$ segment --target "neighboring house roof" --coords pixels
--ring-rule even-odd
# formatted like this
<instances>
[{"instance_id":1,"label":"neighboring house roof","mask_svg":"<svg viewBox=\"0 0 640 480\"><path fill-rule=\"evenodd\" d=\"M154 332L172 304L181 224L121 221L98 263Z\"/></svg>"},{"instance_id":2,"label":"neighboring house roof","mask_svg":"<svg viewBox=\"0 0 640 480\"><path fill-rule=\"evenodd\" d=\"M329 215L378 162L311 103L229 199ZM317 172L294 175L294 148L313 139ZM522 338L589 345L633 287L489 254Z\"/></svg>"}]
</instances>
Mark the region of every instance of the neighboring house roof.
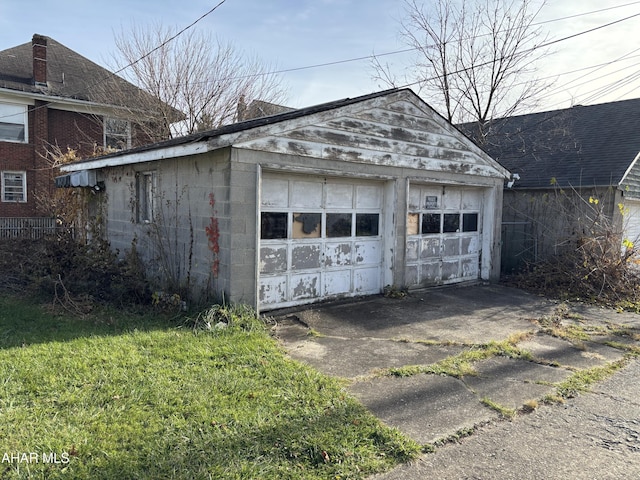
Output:
<instances>
[{"instance_id":1,"label":"neighboring house roof","mask_svg":"<svg viewBox=\"0 0 640 480\"><path fill-rule=\"evenodd\" d=\"M237 120L242 121L289 112L296 109L292 108L276 104L260 100L254 100L247 106L242 96L238 103L237 112Z\"/></svg>"},{"instance_id":2,"label":"neighboring house roof","mask_svg":"<svg viewBox=\"0 0 640 480\"><path fill-rule=\"evenodd\" d=\"M620 186L640 151L640 98L588 106L580 105L565 109L499 119L492 122L484 149L490 155L514 174L518 174L520 179L516 181L513 188L549 188L555 185L563 187ZM460 126L463 130L472 131L473 123Z\"/></svg>"},{"instance_id":3,"label":"neighboring house roof","mask_svg":"<svg viewBox=\"0 0 640 480\"><path fill-rule=\"evenodd\" d=\"M212 130L65 165L61 170L68 172L137 163L200 153L230 146L329 159L389 165L410 165L416 168L436 168L455 173L464 173L489 176L508 177L508 172L430 107L409 89L393 89L353 98L349 98L228 125Z\"/></svg>"},{"instance_id":4,"label":"neighboring house roof","mask_svg":"<svg viewBox=\"0 0 640 480\"><path fill-rule=\"evenodd\" d=\"M32 94L71 99L106 105L123 106L148 109L157 99L127 81L49 37L35 34L34 39L46 39L46 86L34 81L33 43L30 42L0 51L0 88Z\"/></svg>"}]
</instances>

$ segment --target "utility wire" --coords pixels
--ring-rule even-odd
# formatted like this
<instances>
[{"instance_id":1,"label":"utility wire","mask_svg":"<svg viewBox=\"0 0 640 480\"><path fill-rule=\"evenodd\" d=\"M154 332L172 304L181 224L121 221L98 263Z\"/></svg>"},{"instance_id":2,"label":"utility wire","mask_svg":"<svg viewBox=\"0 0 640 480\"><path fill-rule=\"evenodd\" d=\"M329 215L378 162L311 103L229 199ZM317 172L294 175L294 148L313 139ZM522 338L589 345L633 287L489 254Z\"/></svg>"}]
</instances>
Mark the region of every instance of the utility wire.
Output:
<instances>
[{"instance_id":1,"label":"utility wire","mask_svg":"<svg viewBox=\"0 0 640 480\"><path fill-rule=\"evenodd\" d=\"M236 80L269 75L273 75L336 65L353 62L373 59L377 56L387 56L410 52L416 50L416 47L388 52L376 55L371 55L341 60L279 70L229 78L226 80ZM524 55L549 46L626 21L633 18L640 16L640 13L627 16L627 17L558 39L549 41L520 52L519 55ZM218 4L189 25L162 43L139 58L122 67L117 71L112 73L115 75L138 63L173 40L219 8L227 0L221 0ZM540 24L553 22L602 12L640 3L639 1L629 3L551 20L540 22ZM439 78L441 76L437 75L430 78L419 80L399 86L398 88L406 88ZM490 61L467 68L451 72L449 74L456 74L492 64L495 61ZM106 81L106 78L92 86L96 86ZM35 108L43 108L48 105L46 104Z\"/></svg>"},{"instance_id":2,"label":"utility wire","mask_svg":"<svg viewBox=\"0 0 640 480\"><path fill-rule=\"evenodd\" d=\"M377 57L388 56L412 52L418 50L418 47L409 47L411 48L402 49L383 53L327 62L283 69L256 75L278 74L287 73L304 70L337 65L346 63L357 62L365 60L371 60ZM636 4L640 4L640 0L630 3L587 12L534 23L531 26L535 26L585 16L612 10ZM580 35L624 21L639 15L637 14L619 20L584 32L579 33L573 36ZM540 48L574 37L570 36L540 46ZM488 35L490 34L482 34L474 37L467 37L470 39ZM247 77L238 77L242 79Z\"/></svg>"},{"instance_id":3,"label":"utility wire","mask_svg":"<svg viewBox=\"0 0 640 480\"><path fill-rule=\"evenodd\" d=\"M115 72L108 72L109 74L104 78L88 86L87 89L91 89L96 87L105 82L111 78L116 77L124 81L127 81L116 75L138 63L149 56L156 51L162 48L194 26L219 8L227 0L222 0L208 11L193 22L159 45L140 57L121 68ZM42 105L33 108L31 111L35 111L42 108L46 108L53 102L47 102ZM80 93L76 91L76 95L70 93L69 98L73 98ZM0 116L0 119L8 117L9 115ZM141 90L138 86L134 88Z\"/></svg>"},{"instance_id":4,"label":"utility wire","mask_svg":"<svg viewBox=\"0 0 640 480\"><path fill-rule=\"evenodd\" d=\"M113 73L115 75L136 64L148 57L155 52L159 50L171 42L205 18L219 8L227 0L221 0L220 2L207 12L199 17L199 18L181 30L171 37L136 60L133 61Z\"/></svg>"},{"instance_id":5,"label":"utility wire","mask_svg":"<svg viewBox=\"0 0 640 480\"><path fill-rule=\"evenodd\" d=\"M543 48L590 33L628 20L640 16L640 12L612 22L564 37L546 42L522 51L517 54L521 56L531 53L539 49ZM481 67L488 66L506 59L506 57L501 57L466 68L448 72L447 75L453 75L461 73ZM419 80L396 87L399 88L405 88L430 81L436 80L443 77L442 75L436 75L431 77Z\"/></svg>"}]
</instances>

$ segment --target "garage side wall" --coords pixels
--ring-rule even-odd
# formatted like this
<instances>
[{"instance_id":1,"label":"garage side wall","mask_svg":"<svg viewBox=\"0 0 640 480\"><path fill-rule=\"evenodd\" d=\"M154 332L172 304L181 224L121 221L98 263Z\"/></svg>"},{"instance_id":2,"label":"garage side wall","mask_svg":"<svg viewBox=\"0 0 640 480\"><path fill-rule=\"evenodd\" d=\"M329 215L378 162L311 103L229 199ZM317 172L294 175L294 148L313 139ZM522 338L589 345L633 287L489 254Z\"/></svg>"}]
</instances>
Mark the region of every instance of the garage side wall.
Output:
<instances>
[{"instance_id":1,"label":"garage side wall","mask_svg":"<svg viewBox=\"0 0 640 480\"><path fill-rule=\"evenodd\" d=\"M100 174L105 183L105 193L109 200L103 202L105 232L112 249L119 251L122 256L134 246L146 266L146 272L156 289L172 294L178 293L194 301L216 300L230 293L231 238L229 149L205 154L103 169Z\"/></svg>"}]
</instances>

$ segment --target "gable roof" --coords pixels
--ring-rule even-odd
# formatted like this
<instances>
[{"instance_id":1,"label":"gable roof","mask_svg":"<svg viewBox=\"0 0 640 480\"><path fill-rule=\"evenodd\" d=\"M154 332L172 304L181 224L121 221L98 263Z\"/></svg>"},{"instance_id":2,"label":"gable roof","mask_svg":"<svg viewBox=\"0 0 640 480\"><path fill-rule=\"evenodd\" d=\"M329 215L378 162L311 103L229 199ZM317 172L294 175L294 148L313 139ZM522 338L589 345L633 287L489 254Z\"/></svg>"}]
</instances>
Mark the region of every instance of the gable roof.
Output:
<instances>
[{"instance_id":1,"label":"gable roof","mask_svg":"<svg viewBox=\"0 0 640 480\"><path fill-rule=\"evenodd\" d=\"M47 40L46 50L47 86L36 85L33 76L33 47L31 42L0 51L0 88L38 95L44 95L84 101L100 104L133 107L147 107L158 100L129 82L49 37L35 35Z\"/></svg>"},{"instance_id":2,"label":"gable roof","mask_svg":"<svg viewBox=\"0 0 640 480\"><path fill-rule=\"evenodd\" d=\"M62 167L62 171L69 172L132 164L196 154L232 146L238 148L344 161L442 171L490 177L506 178L508 172L409 89L393 89L352 98L344 99L224 126L217 129L173 139L92 159L82 160Z\"/></svg>"},{"instance_id":3,"label":"gable roof","mask_svg":"<svg viewBox=\"0 0 640 480\"><path fill-rule=\"evenodd\" d=\"M242 148L353 162L390 165L496 177L507 177L508 172L478 147L461 132L437 113L409 89L393 89L353 98L349 98L228 125L212 130L87 160L83 160L61 167L66 172L137 163L194 154L231 146Z\"/></svg>"},{"instance_id":4,"label":"gable roof","mask_svg":"<svg viewBox=\"0 0 640 480\"><path fill-rule=\"evenodd\" d=\"M619 186L640 152L640 98L587 106L576 106L566 109L498 119L491 123L485 151L512 172L520 176L512 188L549 188L554 184L561 187ZM473 124L467 124L460 127L468 131L473 128Z\"/></svg>"}]
</instances>

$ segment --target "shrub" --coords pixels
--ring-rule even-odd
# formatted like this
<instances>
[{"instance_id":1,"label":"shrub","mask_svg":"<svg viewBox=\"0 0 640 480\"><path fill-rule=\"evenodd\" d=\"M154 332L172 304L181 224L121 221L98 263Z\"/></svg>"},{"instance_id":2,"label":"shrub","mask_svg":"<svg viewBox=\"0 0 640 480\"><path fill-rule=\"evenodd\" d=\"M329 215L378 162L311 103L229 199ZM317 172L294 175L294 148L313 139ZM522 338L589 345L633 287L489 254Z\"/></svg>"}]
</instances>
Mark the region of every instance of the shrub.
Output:
<instances>
[{"instance_id":1,"label":"shrub","mask_svg":"<svg viewBox=\"0 0 640 480\"><path fill-rule=\"evenodd\" d=\"M550 256L538 262L531 264L521 273L510 280L517 286L553 297L584 300L607 305L632 305L636 308L640 301L640 270L637 265L638 247L631 241L623 237L620 227L616 227L610 216L605 215L603 203L591 196L587 199L576 196L582 208L581 218L571 220L584 226L574 241L565 240L565 247L560 254ZM618 204L618 208L623 220L626 213L623 204ZM558 206L557 211L563 211ZM562 194L561 199L567 196Z\"/></svg>"},{"instance_id":2,"label":"shrub","mask_svg":"<svg viewBox=\"0 0 640 480\"><path fill-rule=\"evenodd\" d=\"M130 304L148 304L151 299L150 290L134 245L121 261L105 241L96 240L88 244L77 243L70 235L65 234L36 240L16 239L0 239L0 289L13 292L23 292L39 295L59 295L61 290L72 297L119 305Z\"/></svg>"}]
</instances>

